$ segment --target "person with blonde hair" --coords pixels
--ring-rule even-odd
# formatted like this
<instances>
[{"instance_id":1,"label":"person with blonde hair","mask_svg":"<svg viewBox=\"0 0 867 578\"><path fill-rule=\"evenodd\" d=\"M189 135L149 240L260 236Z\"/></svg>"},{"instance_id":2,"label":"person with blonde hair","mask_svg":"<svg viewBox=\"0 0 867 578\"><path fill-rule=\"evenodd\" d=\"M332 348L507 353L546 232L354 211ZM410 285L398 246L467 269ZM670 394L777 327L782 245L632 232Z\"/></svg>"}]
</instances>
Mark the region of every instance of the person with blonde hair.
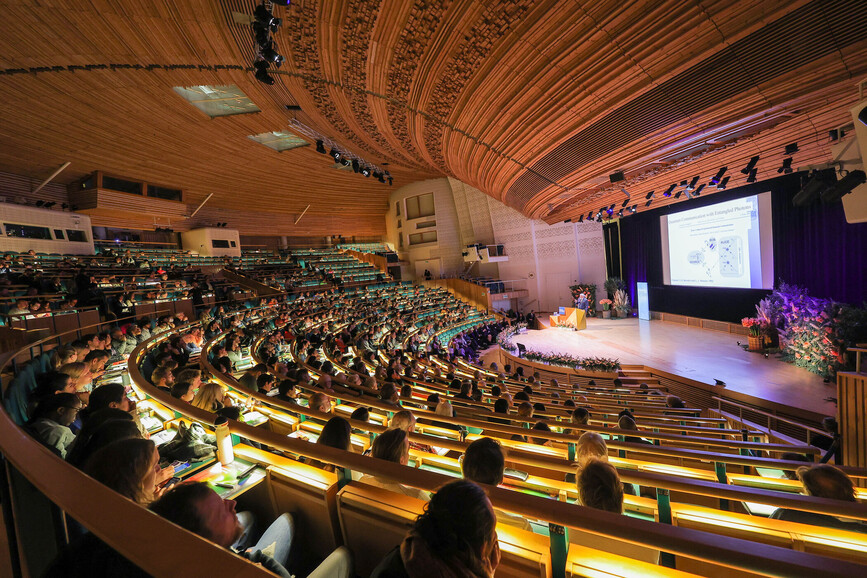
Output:
<instances>
[{"instance_id":1,"label":"person with blonde hair","mask_svg":"<svg viewBox=\"0 0 867 578\"><path fill-rule=\"evenodd\" d=\"M77 351L74 347L68 346L62 346L55 349L53 353L51 363L52 369L56 370L65 365L78 361L77 356Z\"/></svg>"},{"instance_id":2,"label":"person with blonde hair","mask_svg":"<svg viewBox=\"0 0 867 578\"><path fill-rule=\"evenodd\" d=\"M231 398L225 395L226 391L219 383L206 383L201 386L191 402L192 405L210 412L216 412L225 407L232 405Z\"/></svg>"},{"instance_id":3,"label":"person with blonde hair","mask_svg":"<svg viewBox=\"0 0 867 578\"><path fill-rule=\"evenodd\" d=\"M127 498L145 506L152 502L158 495L157 487L170 478L173 474L173 467L159 468L160 456L153 441L144 439L128 438L107 445L92 455L85 465L84 470L86 474Z\"/></svg>"},{"instance_id":4,"label":"person with blonde hair","mask_svg":"<svg viewBox=\"0 0 867 578\"><path fill-rule=\"evenodd\" d=\"M407 465L409 460L409 441L407 432L400 429L390 429L376 437L373 443L371 454L373 458L403 465ZM430 499L427 492L401 484L393 480L368 474L360 477L359 482L400 493L426 501Z\"/></svg>"},{"instance_id":5,"label":"person with blonde hair","mask_svg":"<svg viewBox=\"0 0 867 578\"><path fill-rule=\"evenodd\" d=\"M594 432L585 432L579 437L576 449L575 459L580 469L589 459L597 459L608 462L608 453L607 446L602 436Z\"/></svg>"}]
</instances>

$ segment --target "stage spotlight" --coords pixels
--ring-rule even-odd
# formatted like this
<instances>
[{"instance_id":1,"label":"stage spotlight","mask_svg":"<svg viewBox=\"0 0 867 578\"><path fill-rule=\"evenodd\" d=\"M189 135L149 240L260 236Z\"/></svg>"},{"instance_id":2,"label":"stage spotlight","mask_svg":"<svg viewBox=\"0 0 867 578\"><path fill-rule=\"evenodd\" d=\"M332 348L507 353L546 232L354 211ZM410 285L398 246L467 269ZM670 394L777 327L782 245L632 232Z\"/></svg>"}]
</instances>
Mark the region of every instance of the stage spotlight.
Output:
<instances>
[{"instance_id":1,"label":"stage spotlight","mask_svg":"<svg viewBox=\"0 0 867 578\"><path fill-rule=\"evenodd\" d=\"M759 156L753 156L745 168L740 171L744 174L748 175L754 170L756 165L760 158Z\"/></svg>"},{"instance_id":2,"label":"stage spotlight","mask_svg":"<svg viewBox=\"0 0 867 578\"><path fill-rule=\"evenodd\" d=\"M365 177L370 177L371 173L370 169L367 167L362 167L361 170L361 174Z\"/></svg>"},{"instance_id":3,"label":"stage spotlight","mask_svg":"<svg viewBox=\"0 0 867 578\"><path fill-rule=\"evenodd\" d=\"M262 56L265 60L273 63L279 68L284 60L284 57L276 52L276 46L274 42L269 42L262 46L261 52Z\"/></svg>"},{"instance_id":4,"label":"stage spotlight","mask_svg":"<svg viewBox=\"0 0 867 578\"><path fill-rule=\"evenodd\" d=\"M327 152L324 146L324 142L321 140L317 140L316 143L316 151L319 153L323 154L327 154Z\"/></svg>"},{"instance_id":5,"label":"stage spotlight","mask_svg":"<svg viewBox=\"0 0 867 578\"><path fill-rule=\"evenodd\" d=\"M44 205L45 201L41 200L38 200L35 202L35 206L40 207L41 207Z\"/></svg>"},{"instance_id":6,"label":"stage spotlight","mask_svg":"<svg viewBox=\"0 0 867 578\"><path fill-rule=\"evenodd\" d=\"M696 197L700 196L701 192L705 187L707 185L703 184L702 184L698 186L698 188L691 194Z\"/></svg>"},{"instance_id":7,"label":"stage spotlight","mask_svg":"<svg viewBox=\"0 0 867 578\"><path fill-rule=\"evenodd\" d=\"M675 183L670 186L663 194L666 197L670 197L674 189L676 188L677 184Z\"/></svg>"},{"instance_id":8,"label":"stage spotlight","mask_svg":"<svg viewBox=\"0 0 867 578\"><path fill-rule=\"evenodd\" d=\"M333 147L329 150L329 155L333 158L335 162L339 162L341 155L340 151Z\"/></svg>"},{"instance_id":9,"label":"stage spotlight","mask_svg":"<svg viewBox=\"0 0 867 578\"><path fill-rule=\"evenodd\" d=\"M793 158L785 158L783 161L783 165L779 168L777 170L778 173L784 173L788 174L793 172L792 166Z\"/></svg>"},{"instance_id":10,"label":"stage spotlight","mask_svg":"<svg viewBox=\"0 0 867 578\"><path fill-rule=\"evenodd\" d=\"M631 199L627 198L622 202L621 207L626 207Z\"/></svg>"},{"instance_id":11,"label":"stage spotlight","mask_svg":"<svg viewBox=\"0 0 867 578\"><path fill-rule=\"evenodd\" d=\"M379 182L383 183L383 185L386 181L384 175L381 173L380 173L378 178Z\"/></svg>"},{"instance_id":12,"label":"stage spotlight","mask_svg":"<svg viewBox=\"0 0 867 578\"><path fill-rule=\"evenodd\" d=\"M645 204L646 207L649 207L651 205L652 201L652 199L650 200L648 200Z\"/></svg>"},{"instance_id":13,"label":"stage spotlight","mask_svg":"<svg viewBox=\"0 0 867 578\"><path fill-rule=\"evenodd\" d=\"M378 180L379 179L381 175L378 171L374 170L372 173L373 178Z\"/></svg>"},{"instance_id":14,"label":"stage spotlight","mask_svg":"<svg viewBox=\"0 0 867 578\"><path fill-rule=\"evenodd\" d=\"M562 222L565 223L569 223L573 220L570 218L568 219L566 219Z\"/></svg>"},{"instance_id":15,"label":"stage spotlight","mask_svg":"<svg viewBox=\"0 0 867 578\"><path fill-rule=\"evenodd\" d=\"M796 143L791 143L793 144L786 145L785 150L784 152L785 156L791 156L798 152L798 144Z\"/></svg>"},{"instance_id":16,"label":"stage spotlight","mask_svg":"<svg viewBox=\"0 0 867 578\"><path fill-rule=\"evenodd\" d=\"M721 180L716 186L717 190L725 190L728 182L730 180L730 176L727 176Z\"/></svg>"},{"instance_id":17,"label":"stage spotlight","mask_svg":"<svg viewBox=\"0 0 867 578\"><path fill-rule=\"evenodd\" d=\"M50 208L57 204L55 203L57 202L52 201L47 203L44 206L44 208Z\"/></svg>"},{"instance_id":18,"label":"stage spotlight","mask_svg":"<svg viewBox=\"0 0 867 578\"><path fill-rule=\"evenodd\" d=\"M353 159L351 164L352 164L353 171L356 173L360 173L360 167L359 163L357 159Z\"/></svg>"},{"instance_id":19,"label":"stage spotlight","mask_svg":"<svg viewBox=\"0 0 867 578\"><path fill-rule=\"evenodd\" d=\"M269 9L264 4L260 4L254 11L254 16L258 24L269 27L271 30L276 32L282 22L280 18L275 18Z\"/></svg>"},{"instance_id":20,"label":"stage spotlight","mask_svg":"<svg viewBox=\"0 0 867 578\"><path fill-rule=\"evenodd\" d=\"M616 205L616 203L612 203L608 208L608 211L611 212L613 211Z\"/></svg>"},{"instance_id":21,"label":"stage spotlight","mask_svg":"<svg viewBox=\"0 0 867 578\"><path fill-rule=\"evenodd\" d=\"M587 220L590 221L593 219L593 212L592 210L588 212L587 216Z\"/></svg>"},{"instance_id":22,"label":"stage spotlight","mask_svg":"<svg viewBox=\"0 0 867 578\"><path fill-rule=\"evenodd\" d=\"M583 223L584 219L584 215L583 214L579 216L578 223Z\"/></svg>"},{"instance_id":23,"label":"stage spotlight","mask_svg":"<svg viewBox=\"0 0 867 578\"><path fill-rule=\"evenodd\" d=\"M289 6L291 2L291 0L271 0L273 4L281 6Z\"/></svg>"},{"instance_id":24,"label":"stage spotlight","mask_svg":"<svg viewBox=\"0 0 867 578\"><path fill-rule=\"evenodd\" d=\"M821 198L824 203L830 203L838 201L844 196L849 193L855 188L863 183L867 182L867 174L862 170L851 170L845 177L841 179L833 186L821 192Z\"/></svg>"},{"instance_id":25,"label":"stage spotlight","mask_svg":"<svg viewBox=\"0 0 867 578\"><path fill-rule=\"evenodd\" d=\"M617 214L618 217L621 218L623 217L623 209L620 209Z\"/></svg>"},{"instance_id":26,"label":"stage spotlight","mask_svg":"<svg viewBox=\"0 0 867 578\"><path fill-rule=\"evenodd\" d=\"M683 192L684 191L678 191L678 192L674 194L674 198L677 199L679 199Z\"/></svg>"},{"instance_id":27,"label":"stage spotlight","mask_svg":"<svg viewBox=\"0 0 867 578\"><path fill-rule=\"evenodd\" d=\"M264 60L260 60L256 62L255 61L254 66L256 70L255 74L255 78L259 81L263 83L268 85L272 85L275 83L275 79L268 73L269 63Z\"/></svg>"},{"instance_id":28,"label":"stage spotlight","mask_svg":"<svg viewBox=\"0 0 867 578\"><path fill-rule=\"evenodd\" d=\"M387 176L388 185L391 186L392 186L393 182L393 180L391 176L389 176L388 178Z\"/></svg>"},{"instance_id":29,"label":"stage spotlight","mask_svg":"<svg viewBox=\"0 0 867 578\"><path fill-rule=\"evenodd\" d=\"M700 178L700 176L695 176L690 182L687 186L686 189L689 191L695 190L695 189Z\"/></svg>"},{"instance_id":30,"label":"stage spotlight","mask_svg":"<svg viewBox=\"0 0 867 578\"><path fill-rule=\"evenodd\" d=\"M727 167L722 167L715 176L711 178L710 183L712 185L718 185L721 181L725 172L727 171Z\"/></svg>"},{"instance_id":31,"label":"stage spotlight","mask_svg":"<svg viewBox=\"0 0 867 578\"><path fill-rule=\"evenodd\" d=\"M637 210L637 204L633 205L632 206L630 209L632 213L635 213Z\"/></svg>"},{"instance_id":32,"label":"stage spotlight","mask_svg":"<svg viewBox=\"0 0 867 578\"><path fill-rule=\"evenodd\" d=\"M758 169L754 168L753 169L749 171L749 175L747 179L746 178L746 182L751 183L752 183L756 182L757 178L757 170Z\"/></svg>"},{"instance_id":33,"label":"stage spotlight","mask_svg":"<svg viewBox=\"0 0 867 578\"><path fill-rule=\"evenodd\" d=\"M645 196L646 199L652 199L654 196L654 191L649 191Z\"/></svg>"}]
</instances>

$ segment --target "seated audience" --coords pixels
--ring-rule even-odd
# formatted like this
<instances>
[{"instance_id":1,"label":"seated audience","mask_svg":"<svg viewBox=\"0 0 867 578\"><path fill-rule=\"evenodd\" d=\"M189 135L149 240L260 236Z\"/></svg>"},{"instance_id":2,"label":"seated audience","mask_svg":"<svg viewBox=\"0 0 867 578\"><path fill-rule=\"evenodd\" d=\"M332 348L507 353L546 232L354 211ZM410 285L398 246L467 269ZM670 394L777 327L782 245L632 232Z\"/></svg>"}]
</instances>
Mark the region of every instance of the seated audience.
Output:
<instances>
[{"instance_id":1,"label":"seated audience","mask_svg":"<svg viewBox=\"0 0 867 578\"><path fill-rule=\"evenodd\" d=\"M229 550L242 538L245 530L235 512L236 503L232 500L224 500L203 482L183 483L170 490L161 498L149 506L151 510L172 522ZM285 513L274 521L252 548L236 552L240 555L283 578L291 577L285 567L288 560L295 529L291 515ZM309 576L316 578L332 577L347 578L352 575L351 558L347 549L341 547L336 550Z\"/></svg>"},{"instance_id":2,"label":"seated audience","mask_svg":"<svg viewBox=\"0 0 867 578\"><path fill-rule=\"evenodd\" d=\"M491 438L484 437L474 441L466 448L461 461L462 473L464 478L479 484L485 484L493 486L500 486L504 481L505 459L503 450L499 442ZM521 516L494 508L498 523L503 523L526 530L533 530L528 520Z\"/></svg>"},{"instance_id":3,"label":"seated audience","mask_svg":"<svg viewBox=\"0 0 867 578\"><path fill-rule=\"evenodd\" d=\"M171 466L164 468L159 467L160 456L153 441L141 439L132 438L111 443L95 452L88 460L84 467L85 473L127 498L143 505L150 504L159 493L157 488L173 476L174 470Z\"/></svg>"},{"instance_id":4,"label":"seated audience","mask_svg":"<svg viewBox=\"0 0 867 578\"><path fill-rule=\"evenodd\" d=\"M800 480L807 495L846 502L856 502L854 483L844 472L833 466L826 464L820 464L812 467L804 466L798 468L797 475ZM867 532L867 523L860 521L823 514L783 508L777 508L769 518L859 532Z\"/></svg>"},{"instance_id":5,"label":"seated audience","mask_svg":"<svg viewBox=\"0 0 867 578\"><path fill-rule=\"evenodd\" d=\"M224 388L219 383L207 383L201 386L191 402L192 405L210 412L216 412L227 406L233 406L231 397L227 396Z\"/></svg>"},{"instance_id":6,"label":"seated audience","mask_svg":"<svg viewBox=\"0 0 867 578\"><path fill-rule=\"evenodd\" d=\"M320 392L315 392L309 396L308 405L309 408L323 413L330 413L332 408L332 402L329 396Z\"/></svg>"},{"instance_id":7,"label":"seated audience","mask_svg":"<svg viewBox=\"0 0 867 578\"><path fill-rule=\"evenodd\" d=\"M38 402L26 427L36 439L51 449L61 457L65 458L69 446L75 438L70 426L84 406L78 397L72 393L58 393L54 395L49 395Z\"/></svg>"},{"instance_id":8,"label":"seated audience","mask_svg":"<svg viewBox=\"0 0 867 578\"><path fill-rule=\"evenodd\" d=\"M459 577L492 578L500 561L499 543L496 531L496 518L490 502L482 489L471 481L457 480L442 486L433 496L424 513L418 517L403 542L389 553L371 574L371 578L398 578Z\"/></svg>"},{"instance_id":9,"label":"seated audience","mask_svg":"<svg viewBox=\"0 0 867 578\"><path fill-rule=\"evenodd\" d=\"M179 381L174 383L171 390L171 395L175 398L190 403L192 402L195 396L198 391L192 382Z\"/></svg>"},{"instance_id":10,"label":"seated audience","mask_svg":"<svg viewBox=\"0 0 867 578\"><path fill-rule=\"evenodd\" d=\"M371 455L374 458L384 460L407 466L409 458L409 441L407 432L400 429L391 429L376 437L373 443ZM401 484L395 481L367 474L360 478L360 482L379 487L426 501L430 500L427 492Z\"/></svg>"},{"instance_id":11,"label":"seated audience","mask_svg":"<svg viewBox=\"0 0 867 578\"><path fill-rule=\"evenodd\" d=\"M590 459L584 463L583 467L579 469L577 476L577 485L579 501L582 505L618 514L622 513L624 495L621 481L615 468L606 462L596 459Z\"/></svg>"}]
</instances>

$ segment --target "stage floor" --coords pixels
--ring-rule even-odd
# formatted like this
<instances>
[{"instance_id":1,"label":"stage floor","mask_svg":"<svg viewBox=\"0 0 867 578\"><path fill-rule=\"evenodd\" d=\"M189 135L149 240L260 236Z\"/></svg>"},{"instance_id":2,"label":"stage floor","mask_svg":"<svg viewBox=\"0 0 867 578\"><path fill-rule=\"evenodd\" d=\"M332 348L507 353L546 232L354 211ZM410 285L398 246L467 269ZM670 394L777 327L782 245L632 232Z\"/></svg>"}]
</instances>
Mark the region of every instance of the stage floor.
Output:
<instances>
[{"instance_id":1,"label":"stage floor","mask_svg":"<svg viewBox=\"0 0 867 578\"><path fill-rule=\"evenodd\" d=\"M513 343L522 343L529 349L547 352L558 352L581 356L618 358L623 365L640 364L713 385L716 378L725 381L727 389L788 405L828 415L836 415L836 405L823 399L827 397L836 397L836 382L824 383L821 377L771 356L767 360L763 355L744 351L736 342L746 343L746 337L659 321L646 321L635 318L610 320L589 317L586 330L576 331L554 328L531 330L513 338Z\"/></svg>"}]
</instances>

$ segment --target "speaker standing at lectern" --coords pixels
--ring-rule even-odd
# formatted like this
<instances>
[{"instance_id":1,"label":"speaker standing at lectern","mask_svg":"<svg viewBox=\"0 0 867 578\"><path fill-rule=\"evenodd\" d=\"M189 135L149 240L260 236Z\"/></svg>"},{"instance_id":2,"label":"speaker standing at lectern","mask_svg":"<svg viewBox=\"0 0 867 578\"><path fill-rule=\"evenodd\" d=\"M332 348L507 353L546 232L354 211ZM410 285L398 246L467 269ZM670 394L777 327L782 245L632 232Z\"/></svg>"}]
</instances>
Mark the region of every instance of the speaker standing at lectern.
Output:
<instances>
[{"instance_id":1,"label":"speaker standing at lectern","mask_svg":"<svg viewBox=\"0 0 867 578\"><path fill-rule=\"evenodd\" d=\"M589 301L586 296L582 292L576 300L576 305L575 303L576 308L581 309L587 314L589 309Z\"/></svg>"}]
</instances>

